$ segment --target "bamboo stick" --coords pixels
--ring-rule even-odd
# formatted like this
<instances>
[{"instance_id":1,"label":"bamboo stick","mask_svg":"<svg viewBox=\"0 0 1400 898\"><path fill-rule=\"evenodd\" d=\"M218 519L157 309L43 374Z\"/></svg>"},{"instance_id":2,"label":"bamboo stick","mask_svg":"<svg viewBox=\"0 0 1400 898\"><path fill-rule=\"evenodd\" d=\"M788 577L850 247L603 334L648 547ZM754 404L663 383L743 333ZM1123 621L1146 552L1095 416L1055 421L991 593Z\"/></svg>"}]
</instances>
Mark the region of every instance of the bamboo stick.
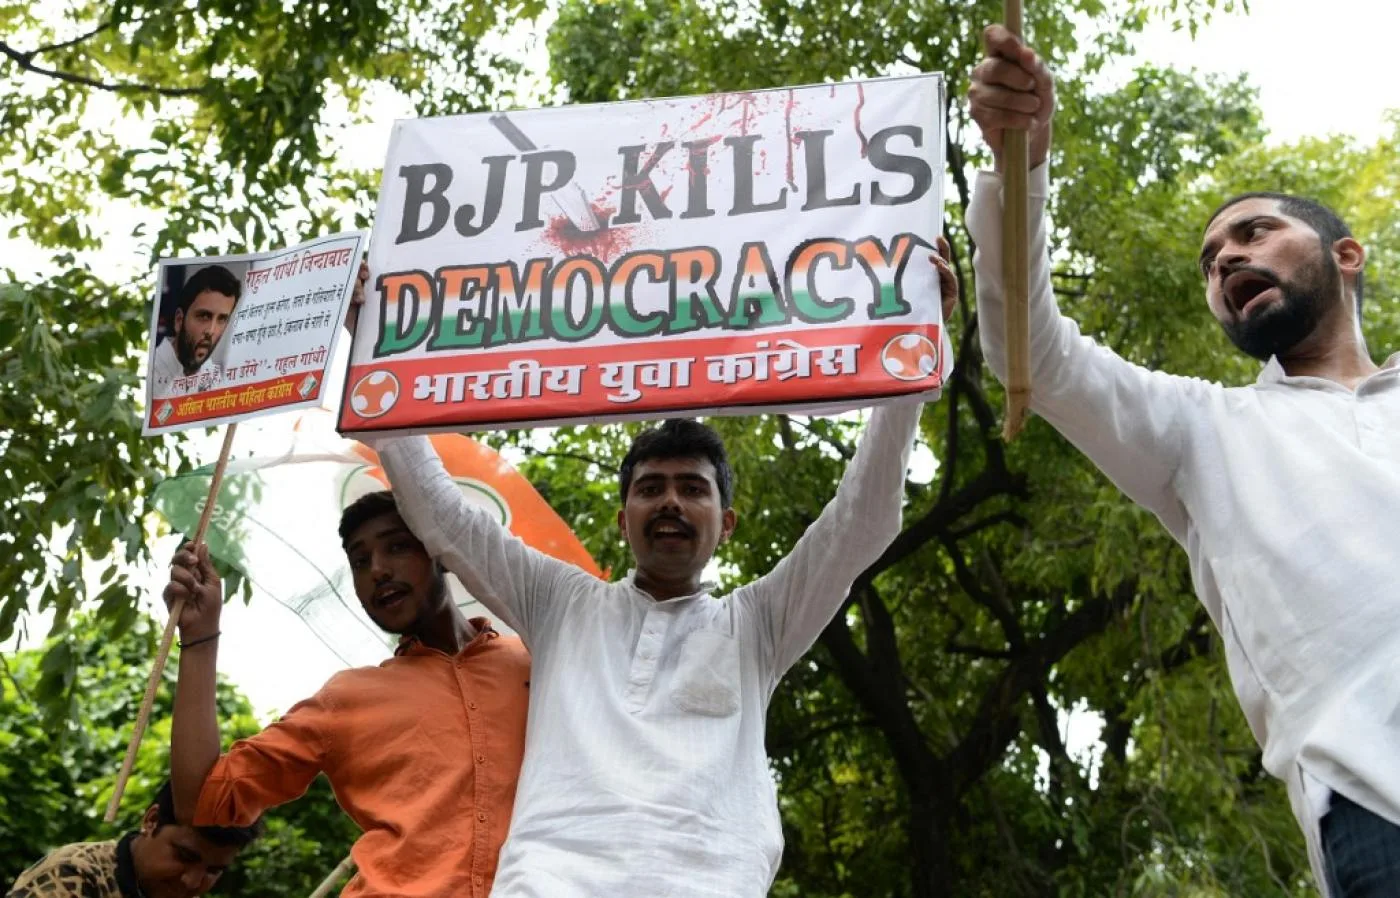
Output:
<instances>
[{"instance_id":1,"label":"bamboo stick","mask_svg":"<svg viewBox=\"0 0 1400 898\"><path fill-rule=\"evenodd\" d=\"M1007 405L1003 426L1003 438L1010 441L1020 432L1028 414L1031 389L1029 347L1027 181L1028 176L1027 131L1006 129L1003 140L1003 270L1007 364ZM1005 27L1020 38L1023 31L1022 0L1005 0L1004 21Z\"/></svg>"},{"instance_id":2,"label":"bamboo stick","mask_svg":"<svg viewBox=\"0 0 1400 898\"><path fill-rule=\"evenodd\" d=\"M104 823L115 822L121 798L134 765L172 645L177 626L183 607L183 600L179 600L172 607L152 669L144 696L118 777L104 816ZM210 489L194 538L195 546L203 543L228 461L237 426L234 422L227 426L218 461L212 475Z\"/></svg>"},{"instance_id":3,"label":"bamboo stick","mask_svg":"<svg viewBox=\"0 0 1400 898\"><path fill-rule=\"evenodd\" d=\"M355 865L352 855L347 855L327 876L311 894L310 898L328 898L339 883L349 876Z\"/></svg>"}]
</instances>

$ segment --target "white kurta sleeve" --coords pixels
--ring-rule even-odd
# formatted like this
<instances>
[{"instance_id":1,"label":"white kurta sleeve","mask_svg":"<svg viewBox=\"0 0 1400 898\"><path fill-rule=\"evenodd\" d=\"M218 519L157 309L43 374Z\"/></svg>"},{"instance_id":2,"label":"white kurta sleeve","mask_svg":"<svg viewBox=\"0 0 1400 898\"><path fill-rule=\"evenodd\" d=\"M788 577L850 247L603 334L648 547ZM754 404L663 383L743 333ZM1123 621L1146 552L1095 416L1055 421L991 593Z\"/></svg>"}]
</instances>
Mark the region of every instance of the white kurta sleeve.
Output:
<instances>
[{"instance_id":1,"label":"white kurta sleeve","mask_svg":"<svg viewBox=\"0 0 1400 898\"><path fill-rule=\"evenodd\" d=\"M1048 182L1044 164L1031 172L1029 182L1029 275L1031 407L1089 457L1130 498L1157 514L1176 536L1185 532L1185 513L1171 484L1184 454L1183 408L1193 395L1211 388L1205 382L1152 371L1127 361L1081 334L1076 323L1060 314L1052 291L1045 210ZM980 173L966 220L977 249L974 259L980 340L988 365L1001 383L1007 381L1002 264L1002 185L998 175Z\"/></svg>"},{"instance_id":2,"label":"white kurta sleeve","mask_svg":"<svg viewBox=\"0 0 1400 898\"><path fill-rule=\"evenodd\" d=\"M432 556L460 579L468 591L532 647L532 636L539 637L583 579L592 580L591 574L532 548L501 525L490 513L468 501L445 469L429 440L422 436L375 440L373 444L389 477L401 515Z\"/></svg>"},{"instance_id":3,"label":"white kurta sleeve","mask_svg":"<svg viewBox=\"0 0 1400 898\"><path fill-rule=\"evenodd\" d=\"M753 627L771 676L770 689L800 656L808 650L843 603L854 580L881 556L900 531L908 460L923 401L905 398L876 407L832 500L773 570L736 593Z\"/></svg>"}]
</instances>

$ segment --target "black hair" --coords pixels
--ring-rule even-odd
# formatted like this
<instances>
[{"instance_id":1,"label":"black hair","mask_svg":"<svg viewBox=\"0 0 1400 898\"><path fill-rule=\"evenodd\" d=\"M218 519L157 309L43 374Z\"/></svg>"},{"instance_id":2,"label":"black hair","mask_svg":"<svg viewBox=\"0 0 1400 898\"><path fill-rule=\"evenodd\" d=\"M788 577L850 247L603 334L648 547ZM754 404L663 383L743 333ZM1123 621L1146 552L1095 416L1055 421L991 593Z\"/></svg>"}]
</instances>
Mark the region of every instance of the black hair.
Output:
<instances>
[{"instance_id":1,"label":"black hair","mask_svg":"<svg viewBox=\"0 0 1400 898\"><path fill-rule=\"evenodd\" d=\"M691 458L708 460L713 466L723 508L727 509L732 506L734 477L722 438L711 427L689 419L667 419L659 426L643 431L633 441L620 467L620 499L625 504L636 467L640 462L660 459Z\"/></svg>"},{"instance_id":2,"label":"black hair","mask_svg":"<svg viewBox=\"0 0 1400 898\"><path fill-rule=\"evenodd\" d=\"M210 265L195 272L185 283L180 291L178 305L180 310L187 313L190 307L198 296L204 292L209 291L232 297L237 302L241 296L242 286L238 279L225 267L218 265Z\"/></svg>"},{"instance_id":3,"label":"black hair","mask_svg":"<svg viewBox=\"0 0 1400 898\"><path fill-rule=\"evenodd\" d=\"M217 845L242 849L263 835L264 824L260 816L252 825L237 827L201 826L192 827L200 836ZM155 800L158 826L174 825L178 823L174 807L173 790L170 782L166 781L158 792Z\"/></svg>"},{"instance_id":4,"label":"black hair","mask_svg":"<svg viewBox=\"0 0 1400 898\"><path fill-rule=\"evenodd\" d=\"M1342 219L1330 208L1313 199L1280 192L1262 191L1252 191L1236 195L1223 202L1211 215L1206 225L1206 230L1225 211L1241 202L1252 199L1276 200L1283 214L1304 222L1317 234L1324 251L1330 253L1331 246L1340 239L1353 237L1352 232ZM1354 289L1354 299L1358 318L1361 312L1363 297L1363 271L1357 271Z\"/></svg>"},{"instance_id":5,"label":"black hair","mask_svg":"<svg viewBox=\"0 0 1400 898\"><path fill-rule=\"evenodd\" d=\"M390 513L398 514L398 508L392 492L388 490L380 490L361 496L344 509L338 527L338 532L344 548L353 533L368 521Z\"/></svg>"}]
</instances>

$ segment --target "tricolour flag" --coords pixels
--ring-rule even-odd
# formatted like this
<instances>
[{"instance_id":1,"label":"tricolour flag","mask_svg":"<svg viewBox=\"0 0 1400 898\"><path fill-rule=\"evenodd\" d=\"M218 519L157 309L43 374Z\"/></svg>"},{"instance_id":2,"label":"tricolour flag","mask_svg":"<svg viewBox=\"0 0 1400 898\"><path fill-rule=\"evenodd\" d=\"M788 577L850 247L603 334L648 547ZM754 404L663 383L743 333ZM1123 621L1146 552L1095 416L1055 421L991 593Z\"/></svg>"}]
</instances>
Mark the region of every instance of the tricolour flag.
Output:
<instances>
[{"instance_id":1,"label":"tricolour flag","mask_svg":"<svg viewBox=\"0 0 1400 898\"><path fill-rule=\"evenodd\" d=\"M314 433L300 421L290 448L281 454L230 461L205 540L214 559L251 581L254 597L269 596L296 613L341 660L351 666L376 664L389 655L394 639L371 623L355 595L348 565L336 530L342 510L362 495L389 486L376 454L362 443ZM460 434L440 434L430 437L445 466L469 500L486 509L527 544L600 576L604 575L575 534L525 478L494 450ZM207 497L214 466L210 465L166 479L154 490L154 505L176 532L193 535ZM449 575L453 595L468 616L490 615Z\"/></svg>"}]
</instances>

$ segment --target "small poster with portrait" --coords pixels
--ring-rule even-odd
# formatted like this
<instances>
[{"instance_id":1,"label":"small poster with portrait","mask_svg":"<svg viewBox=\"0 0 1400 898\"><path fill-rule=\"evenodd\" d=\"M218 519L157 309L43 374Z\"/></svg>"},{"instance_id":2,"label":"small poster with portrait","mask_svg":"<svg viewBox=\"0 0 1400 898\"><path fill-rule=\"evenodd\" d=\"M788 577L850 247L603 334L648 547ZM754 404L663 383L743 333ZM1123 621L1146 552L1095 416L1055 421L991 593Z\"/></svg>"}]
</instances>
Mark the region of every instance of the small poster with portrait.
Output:
<instances>
[{"instance_id":1,"label":"small poster with portrait","mask_svg":"<svg viewBox=\"0 0 1400 898\"><path fill-rule=\"evenodd\" d=\"M152 315L143 434L154 435L238 421L264 414L320 404L366 241L365 232L347 232L318 238L287 249L251 254L159 260Z\"/></svg>"}]
</instances>

